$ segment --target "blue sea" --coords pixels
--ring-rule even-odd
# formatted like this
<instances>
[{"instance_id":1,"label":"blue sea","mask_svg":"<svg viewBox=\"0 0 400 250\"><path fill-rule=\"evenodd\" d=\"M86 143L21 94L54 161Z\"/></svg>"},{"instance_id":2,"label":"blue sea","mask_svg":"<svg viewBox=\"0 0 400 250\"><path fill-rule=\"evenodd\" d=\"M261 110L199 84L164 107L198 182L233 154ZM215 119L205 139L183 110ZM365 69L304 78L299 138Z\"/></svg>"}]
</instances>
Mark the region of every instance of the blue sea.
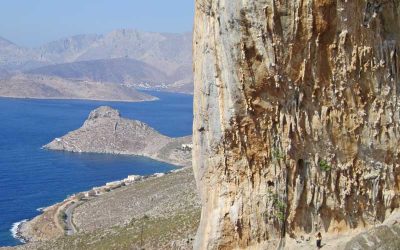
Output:
<instances>
[{"instance_id":1,"label":"blue sea","mask_svg":"<svg viewBox=\"0 0 400 250\"><path fill-rule=\"evenodd\" d=\"M147 175L158 172L165 172L171 170L174 166L141 157L107 155L103 154L83 154L47 151L40 148L52 140L80 127L87 117L90 111L102 105L107 105L119 110L123 117L140 120L155 128L163 134L174 137L190 135L192 130L192 96L187 95L156 92L146 92L158 97L160 101L133 103L88 101L74 100L41 100L0 98L0 246L10 246L20 244L18 240L13 238L10 230L14 223L33 218L40 213L38 209L61 201L71 194L81 191L88 190L95 186L103 185L107 182L124 178L131 174Z\"/></svg>"}]
</instances>

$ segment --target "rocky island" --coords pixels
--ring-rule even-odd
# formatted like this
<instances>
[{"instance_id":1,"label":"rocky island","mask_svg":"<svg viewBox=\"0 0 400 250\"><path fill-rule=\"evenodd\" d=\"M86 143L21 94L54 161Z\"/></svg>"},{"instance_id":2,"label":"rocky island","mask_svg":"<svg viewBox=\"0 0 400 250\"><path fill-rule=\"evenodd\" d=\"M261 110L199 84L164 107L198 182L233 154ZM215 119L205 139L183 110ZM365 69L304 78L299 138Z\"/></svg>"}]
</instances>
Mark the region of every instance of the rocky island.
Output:
<instances>
[{"instance_id":1,"label":"rocky island","mask_svg":"<svg viewBox=\"0 0 400 250\"><path fill-rule=\"evenodd\" d=\"M45 149L75 152L118 154L143 156L175 165L180 166L191 166L191 136L176 138L171 138L161 134L143 122L122 118L117 110L111 108L106 106L102 106L92 111L82 127L69 133L61 138L57 138L48 144L44 146Z\"/></svg>"}]
</instances>

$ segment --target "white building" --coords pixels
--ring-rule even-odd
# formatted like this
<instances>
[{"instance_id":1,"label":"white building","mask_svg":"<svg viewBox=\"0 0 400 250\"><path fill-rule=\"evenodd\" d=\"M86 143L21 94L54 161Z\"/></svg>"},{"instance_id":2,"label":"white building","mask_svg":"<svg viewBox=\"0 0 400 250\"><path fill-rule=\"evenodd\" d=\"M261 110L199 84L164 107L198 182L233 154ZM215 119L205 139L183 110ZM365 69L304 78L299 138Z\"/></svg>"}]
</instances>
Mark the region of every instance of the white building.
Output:
<instances>
[{"instance_id":1,"label":"white building","mask_svg":"<svg viewBox=\"0 0 400 250\"><path fill-rule=\"evenodd\" d=\"M156 173L152 175L155 177L161 177L165 175L165 173Z\"/></svg>"},{"instance_id":2,"label":"white building","mask_svg":"<svg viewBox=\"0 0 400 250\"><path fill-rule=\"evenodd\" d=\"M127 185L131 184L142 179L143 177L139 175L129 175L128 177L123 180L123 182Z\"/></svg>"},{"instance_id":3,"label":"white building","mask_svg":"<svg viewBox=\"0 0 400 250\"><path fill-rule=\"evenodd\" d=\"M87 198L92 197L96 196L96 195L95 191L91 190L86 192L85 191L84 196Z\"/></svg>"},{"instance_id":4,"label":"white building","mask_svg":"<svg viewBox=\"0 0 400 250\"><path fill-rule=\"evenodd\" d=\"M193 148L193 144L182 144L181 147L182 150L187 151L191 151Z\"/></svg>"},{"instance_id":5,"label":"white building","mask_svg":"<svg viewBox=\"0 0 400 250\"><path fill-rule=\"evenodd\" d=\"M126 184L122 181L113 181L115 182L110 182L106 183L106 187L110 188L111 189L115 189L120 187Z\"/></svg>"},{"instance_id":6,"label":"white building","mask_svg":"<svg viewBox=\"0 0 400 250\"><path fill-rule=\"evenodd\" d=\"M142 177L143 176L137 175L130 175L124 180L128 181L132 181L132 182L140 180Z\"/></svg>"}]
</instances>

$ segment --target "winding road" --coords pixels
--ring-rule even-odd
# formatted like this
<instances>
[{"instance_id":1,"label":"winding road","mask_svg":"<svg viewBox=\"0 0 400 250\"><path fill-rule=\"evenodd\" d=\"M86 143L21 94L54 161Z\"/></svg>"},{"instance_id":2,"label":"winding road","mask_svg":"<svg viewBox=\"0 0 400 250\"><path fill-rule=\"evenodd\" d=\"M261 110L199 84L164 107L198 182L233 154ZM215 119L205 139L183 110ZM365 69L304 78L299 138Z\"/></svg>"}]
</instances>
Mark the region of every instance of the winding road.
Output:
<instances>
[{"instance_id":1,"label":"winding road","mask_svg":"<svg viewBox=\"0 0 400 250\"><path fill-rule=\"evenodd\" d=\"M67 206L67 207L64 212L65 212L66 217L65 221L66 227L66 231L67 235L72 235L76 233L77 231L77 230L74 224L73 225L72 216L73 212L76 207L82 203L80 202L74 202Z\"/></svg>"}]
</instances>

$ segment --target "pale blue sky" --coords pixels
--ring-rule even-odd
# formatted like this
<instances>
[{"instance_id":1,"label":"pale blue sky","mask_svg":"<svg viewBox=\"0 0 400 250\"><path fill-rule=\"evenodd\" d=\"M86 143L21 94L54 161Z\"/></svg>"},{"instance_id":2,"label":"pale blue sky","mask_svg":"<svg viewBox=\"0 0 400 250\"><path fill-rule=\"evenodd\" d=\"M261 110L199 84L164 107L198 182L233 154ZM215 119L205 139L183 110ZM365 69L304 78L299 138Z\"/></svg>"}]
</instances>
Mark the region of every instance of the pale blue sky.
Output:
<instances>
[{"instance_id":1,"label":"pale blue sky","mask_svg":"<svg viewBox=\"0 0 400 250\"><path fill-rule=\"evenodd\" d=\"M112 30L124 28L158 32L184 32L192 30L193 22L193 12L194 0L0 0L0 36L20 45L34 47L53 40L78 34L102 34Z\"/></svg>"}]
</instances>

